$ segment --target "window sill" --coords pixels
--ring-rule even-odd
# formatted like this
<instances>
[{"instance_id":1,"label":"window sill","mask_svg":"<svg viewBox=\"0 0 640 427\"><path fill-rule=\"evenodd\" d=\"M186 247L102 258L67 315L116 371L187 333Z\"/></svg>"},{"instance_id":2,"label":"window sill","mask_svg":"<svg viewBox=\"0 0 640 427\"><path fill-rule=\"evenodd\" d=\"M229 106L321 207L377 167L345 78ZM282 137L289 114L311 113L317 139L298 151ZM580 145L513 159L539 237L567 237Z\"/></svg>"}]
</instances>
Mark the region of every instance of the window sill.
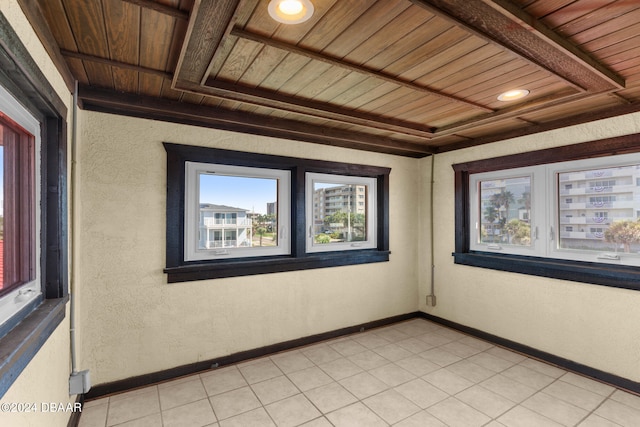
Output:
<instances>
[{"instance_id":1,"label":"window sill","mask_svg":"<svg viewBox=\"0 0 640 427\"><path fill-rule=\"evenodd\" d=\"M382 251L373 249L343 252L328 252L300 257L281 256L277 257L268 257L257 259L238 259L192 263L174 267L168 267L163 270L168 276L169 283L222 278L282 272L370 263L385 262L389 260L390 251Z\"/></svg>"},{"instance_id":2,"label":"window sill","mask_svg":"<svg viewBox=\"0 0 640 427\"><path fill-rule=\"evenodd\" d=\"M68 297L46 300L34 310L6 335L0 341L0 377L0 397L3 396L30 361L65 317L65 310Z\"/></svg>"},{"instance_id":3,"label":"window sill","mask_svg":"<svg viewBox=\"0 0 640 427\"><path fill-rule=\"evenodd\" d=\"M551 278L635 290L640 290L640 269L636 267L556 259L511 255L470 252L468 253L453 253L455 263L464 265Z\"/></svg>"}]
</instances>

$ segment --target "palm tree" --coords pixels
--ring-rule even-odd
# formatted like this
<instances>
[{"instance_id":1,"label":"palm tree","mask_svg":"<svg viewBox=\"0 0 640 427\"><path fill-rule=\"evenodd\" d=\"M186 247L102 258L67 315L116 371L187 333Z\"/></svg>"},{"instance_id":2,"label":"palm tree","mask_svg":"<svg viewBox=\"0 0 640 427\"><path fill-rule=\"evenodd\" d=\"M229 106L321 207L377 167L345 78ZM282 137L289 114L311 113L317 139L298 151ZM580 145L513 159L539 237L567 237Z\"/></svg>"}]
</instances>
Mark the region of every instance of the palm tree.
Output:
<instances>
[{"instance_id":1,"label":"palm tree","mask_svg":"<svg viewBox=\"0 0 640 427\"><path fill-rule=\"evenodd\" d=\"M259 237L259 243L261 247L262 245L262 240L263 236L267 233L267 229L266 224L269 219L267 215L259 214L261 215L257 215L256 220L254 223L255 235L256 233Z\"/></svg>"},{"instance_id":2,"label":"palm tree","mask_svg":"<svg viewBox=\"0 0 640 427\"><path fill-rule=\"evenodd\" d=\"M488 205L483 212L484 218L488 223L493 224L499 216L499 212L497 210L494 205ZM493 225L491 228L491 231L492 243L494 240Z\"/></svg>"},{"instance_id":3,"label":"palm tree","mask_svg":"<svg viewBox=\"0 0 640 427\"><path fill-rule=\"evenodd\" d=\"M511 203L514 203L515 199L513 193L504 189L502 189L500 193L495 194L490 198L494 206L499 209L504 207L506 213L506 217L508 217L509 208Z\"/></svg>"},{"instance_id":4,"label":"palm tree","mask_svg":"<svg viewBox=\"0 0 640 427\"><path fill-rule=\"evenodd\" d=\"M512 192L502 189L500 193L497 193L491 196L491 201L494 206L499 212L499 216L500 228L503 229L508 219L509 213L509 208L511 203L514 203L515 199ZM504 208L504 216L502 216L502 211Z\"/></svg>"},{"instance_id":5,"label":"palm tree","mask_svg":"<svg viewBox=\"0 0 640 427\"><path fill-rule=\"evenodd\" d=\"M528 212L531 208L531 193L528 191L524 191L526 192L523 192L520 199L518 199L518 203L522 203L524 207Z\"/></svg>"},{"instance_id":6,"label":"palm tree","mask_svg":"<svg viewBox=\"0 0 640 427\"><path fill-rule=\"evenodd\" d=\"M525 219L526 219L528 223L530 219L531 205L531 195L530 191L526 191L521 194L521 198L518 199L518 203L522 204L522 206L525 210L527 215Z\"/></svg>"}]
</instances>

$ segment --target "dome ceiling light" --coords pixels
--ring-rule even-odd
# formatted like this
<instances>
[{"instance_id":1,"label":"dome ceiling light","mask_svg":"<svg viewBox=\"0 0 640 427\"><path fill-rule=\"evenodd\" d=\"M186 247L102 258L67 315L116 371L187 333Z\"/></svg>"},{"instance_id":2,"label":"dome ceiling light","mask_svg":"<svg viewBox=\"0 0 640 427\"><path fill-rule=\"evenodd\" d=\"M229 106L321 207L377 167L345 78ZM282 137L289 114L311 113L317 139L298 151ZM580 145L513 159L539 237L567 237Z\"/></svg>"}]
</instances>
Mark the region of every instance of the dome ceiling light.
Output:
<instances>
[{"instance_id":1,"label":"dome ceiling light","mask_svg":"<svg viewBox=\"0 0 640 427\"><path fill-rule=\"evenodd\" d=\"M314 11L313 4L308 0L271 0L268 6L268 14L276 21L285 24L296 24L304 22L311 18Z\"/></svg>"},{"instance_id":2,"label":"dome ceiling light","mask_svg":"<svg viewBox=\"0 0 640 427\"><path fill-rule=\"evenodd\" d=\"M521 99L529 95L530 91L525 89L517 89L516 90L512 90L502 93L496 98L500 101L504 101L505 102L517 100Z\"/></svg>"}]
</instances>

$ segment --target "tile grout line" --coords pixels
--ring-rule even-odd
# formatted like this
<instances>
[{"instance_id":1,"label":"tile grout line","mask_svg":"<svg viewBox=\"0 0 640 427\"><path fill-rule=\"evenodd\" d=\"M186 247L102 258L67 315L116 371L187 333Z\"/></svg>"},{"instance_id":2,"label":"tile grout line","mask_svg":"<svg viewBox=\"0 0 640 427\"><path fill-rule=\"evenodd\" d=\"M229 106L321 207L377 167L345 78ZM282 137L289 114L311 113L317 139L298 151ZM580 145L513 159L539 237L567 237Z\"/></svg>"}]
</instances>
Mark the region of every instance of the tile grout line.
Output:
<instances>
[{"instance_id":1,"label":"tile grout line","mask_svg":"<svg viewBox=\"0 0 640 427\"><path fill-rule=\"evenodd\" d=\"M614 387L612 391L609 394L609 395L604 398L593 410L589 415L595 415L604 419L614 424L618 424L617 423L605 417L595 413L597 409L598 409L602 406L608 401L612 399L612 397L618 389ZM626 406L628 406L621 402L617 402Z\"/></svg>"},{"instance_id":2,"label":"tile grout line","mask_svg":"<svg viewBox=\"0 0 640 427\"><path fill-rule=\"evenodd\" d=\"M209 406L211 409L217 424L219 425L219 420L215 410L211 402L210 397L208 393L205 385L201 375L197 374L199 380L205 392L207 403L208 401ZM163 427L164 425L164 420L163 422Z\"/></svg>"}]
</instances>

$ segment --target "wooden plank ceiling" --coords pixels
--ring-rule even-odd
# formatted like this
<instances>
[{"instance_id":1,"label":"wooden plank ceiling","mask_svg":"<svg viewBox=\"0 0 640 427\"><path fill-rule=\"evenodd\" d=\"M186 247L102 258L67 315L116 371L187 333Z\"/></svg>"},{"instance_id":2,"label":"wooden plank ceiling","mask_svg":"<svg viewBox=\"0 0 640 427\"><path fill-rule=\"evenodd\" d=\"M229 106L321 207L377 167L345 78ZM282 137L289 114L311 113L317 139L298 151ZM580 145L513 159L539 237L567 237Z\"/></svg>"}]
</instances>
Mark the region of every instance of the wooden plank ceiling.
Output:
<instances>
[{"instance_id":1,"label":"wooden plank ceiling","mask_svg":"<svg viewBox=\"0 0 640 427\"><path fill-rule=\"evenodd\" d=\"M268 0L18 0L72 90L76 80L82 108L380 152L419 157L640 110L640 0L311 0L316 10L309 21L291 26L275 22L267 12ZM529 89L529 96L519 101L498 102L497 95L511 89Z\"/></svg>"}]
</instances>

